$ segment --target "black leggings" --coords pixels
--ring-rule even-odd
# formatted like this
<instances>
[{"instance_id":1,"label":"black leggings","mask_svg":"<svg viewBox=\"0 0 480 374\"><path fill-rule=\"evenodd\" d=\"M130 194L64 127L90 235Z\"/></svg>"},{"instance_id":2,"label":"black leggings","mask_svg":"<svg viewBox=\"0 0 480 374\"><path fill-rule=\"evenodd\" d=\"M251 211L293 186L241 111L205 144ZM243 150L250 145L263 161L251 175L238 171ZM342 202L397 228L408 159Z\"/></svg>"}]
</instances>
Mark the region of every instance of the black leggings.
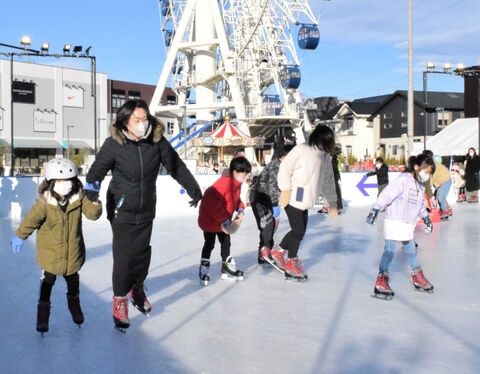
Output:
<instances>
[{"instance_id":1,"label":"black leggings","mask_svg":"<svg viewBox=\"0 0 480 374\"><path fill-rule=\"evenodd\" d=\"M290 204L285 207L285 211L287 215L291 229L284 237L280 243L280 247L288 251L288 258L292 258L297 257L297 255L300 243L303 238L305 234L308 222L308 210L301 210L291 206Z\"/></svg>"},{"instance_id":2,"label":"black leggings","mask_svg":"<svg viewBox=\"0 0 480 374\"><path fill-rule=\"evenodd\" d=\"M230 247L231 243L230 240L230 235L223 232L204 232L204 236L205 242L202 251L201 257L205 259L210 259L211 253L213 251L215 244L215 237L217 237L221 245L221 253L222 261L226 261L230 254Z\"/></svg>"},{"instance_id":3,"label":"black leggings","mask_svg":"<svg viewBox=\"0 0 480 374\"><path fill-rule=\"evenodd\" d=\"M274 242L273 238L275 230L275 219L273 216L273 209L271 198L267 194L254 191L250 191L250 200L252 209L257 223L257 227L260 231L259 240L259 251L265 246L272 249Z\"/></svg>"},{"instance_id":4,"label":"black leggings","mask_svg":"<svg viewBox=\"0 0 480 374\"><path fill-rule=\"evenodd\" d=\"M52 289L56 281L57 276L44 270L42 275L42 279L40 289L40 301L50 302L50 300ZM67 295L71 296L75 296L79 295L79 274L77 273L71 274L73 275L64 276L67 286Z\"/></svg>"}]
</instances>

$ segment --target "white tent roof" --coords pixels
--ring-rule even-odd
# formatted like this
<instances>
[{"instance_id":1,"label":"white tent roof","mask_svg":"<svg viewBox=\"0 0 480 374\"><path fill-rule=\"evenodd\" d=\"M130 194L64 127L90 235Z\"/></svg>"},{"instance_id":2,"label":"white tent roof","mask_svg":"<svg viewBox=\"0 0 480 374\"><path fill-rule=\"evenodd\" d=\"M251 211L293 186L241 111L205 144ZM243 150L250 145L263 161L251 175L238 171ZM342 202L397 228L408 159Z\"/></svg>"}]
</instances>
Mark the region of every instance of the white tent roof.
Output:
<instances>
[{"instance_id":1,"label":"white tent roof","mask_svg":"<svg viewBox=\"0 0 480 374\"><path fill-rule=\"evenodd\" d=\"M444 156L453 155L463 155L467 153L469 148L474 146L478 151L478 130L479 132L478 118L468 118L464 119L457 119L436 135L426 142L426 148L430 150L436 155ZM420 151L415 153L421 153L423 150L423 146ZM418 150L414 146L414 152Z\"/></svg>"}]
</instances>

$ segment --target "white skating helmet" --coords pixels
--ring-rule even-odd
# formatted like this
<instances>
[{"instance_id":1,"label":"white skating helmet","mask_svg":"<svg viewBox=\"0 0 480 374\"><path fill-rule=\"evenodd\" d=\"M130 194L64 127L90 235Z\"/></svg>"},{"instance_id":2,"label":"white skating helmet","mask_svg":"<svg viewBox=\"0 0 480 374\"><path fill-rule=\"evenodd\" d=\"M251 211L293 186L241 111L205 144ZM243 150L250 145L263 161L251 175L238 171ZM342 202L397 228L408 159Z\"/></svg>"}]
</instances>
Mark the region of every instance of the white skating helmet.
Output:
<instances>
[{"instance_id":1,"label":"white skating helmet","mask_svg":"<svg viewBox=\"0 0 480 374\"><path fill-rule=\"evenodd\" d=\"M77 176L77 170L75 164L71 160L63 158L56 158L49 161L46 167L45 176L46 180L49 181L53 179L69 179Z\"/></svg>"}]
</instances>

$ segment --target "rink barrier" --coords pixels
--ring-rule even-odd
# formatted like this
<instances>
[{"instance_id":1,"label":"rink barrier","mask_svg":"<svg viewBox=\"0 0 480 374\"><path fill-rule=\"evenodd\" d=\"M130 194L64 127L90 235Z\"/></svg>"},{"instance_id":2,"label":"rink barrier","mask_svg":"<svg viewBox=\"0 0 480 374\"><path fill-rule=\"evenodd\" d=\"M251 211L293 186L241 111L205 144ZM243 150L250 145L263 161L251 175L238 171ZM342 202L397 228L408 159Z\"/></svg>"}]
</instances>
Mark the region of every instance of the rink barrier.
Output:
<instances>
[{"instance_id":1,"label":"rink barrier","mask_svg":"<svg viewBox=\"0 0 480 374\"><path fill-rule=\"evenodd\" d=\"M13 221L18 221L25 215L36 200L36 190L43 177L34 176L32 177L0 177L0 217L5 218L10 217ZM157 215L190 215L193 209L187 204L191 199L185 191L174 179L167 175L159 175L157 181L157 202L156 207ZM376 176L365 178L367 172L346 172L341 174L341 186L344 206L370 206L375 202L377 195ZM218 179L220 175L194 175L203 192ZM100 194L100 199L105 202L105 195L111 176L107 176L102 183ZM247 203L248 186L243 184L241 196L243 201ZM392 181L399 176L400 172L389 172L389 180ZM452 187L448 198L451 203L457 200ZM85 184L85 177L80 178ZM105 218L105 209L102 217Z\"/></svg>"}]
</instances>

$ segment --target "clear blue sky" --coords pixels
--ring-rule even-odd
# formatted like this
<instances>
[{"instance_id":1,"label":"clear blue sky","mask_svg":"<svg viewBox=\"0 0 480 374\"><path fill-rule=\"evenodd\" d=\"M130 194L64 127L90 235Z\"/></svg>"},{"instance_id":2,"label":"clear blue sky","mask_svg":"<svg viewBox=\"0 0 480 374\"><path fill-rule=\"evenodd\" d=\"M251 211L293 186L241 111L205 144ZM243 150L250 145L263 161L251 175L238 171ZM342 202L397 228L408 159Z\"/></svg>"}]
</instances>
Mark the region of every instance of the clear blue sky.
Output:
<instances>
[{"instance_id":1,"label":"clear blue sky","mask_svg":"<svg viewBox=\"0 0 480 374\"><path fill-rule=\"evenodd\" d=\"M135 1L119 0L84 0L80 2L52 0L34 1L1 1L0 43L18 44L22 35L27 34L32 37L32 48L39 49L42 42L49 41L52 53L61 52L64 44L92 46L92 54L97 55L97 71L107 73L109 78L150 84L156 84L165 58L165 49L161 32L157 0L139 0ZM302 81L300 89L304 97L333 96L352 99L389 93L397 89L407 89L407 0L310 0L314 13L321 15L319 26L321 35L319 47L314 51L298 50L301 61ZM463 63L467 66L476 65L480 60L480 23L477 18L480 13L480 0L414 0L414 85L416 90L422 90L422 71L427 61L434 61L440 67L444 62ZM464 91L462 78L441 75L428 75L428 90L445 91ZM55 63L89 70L88 60L61 59ZM47 58L34 60L39 63L52 63Z\"/></svg>"}]
</instances>

